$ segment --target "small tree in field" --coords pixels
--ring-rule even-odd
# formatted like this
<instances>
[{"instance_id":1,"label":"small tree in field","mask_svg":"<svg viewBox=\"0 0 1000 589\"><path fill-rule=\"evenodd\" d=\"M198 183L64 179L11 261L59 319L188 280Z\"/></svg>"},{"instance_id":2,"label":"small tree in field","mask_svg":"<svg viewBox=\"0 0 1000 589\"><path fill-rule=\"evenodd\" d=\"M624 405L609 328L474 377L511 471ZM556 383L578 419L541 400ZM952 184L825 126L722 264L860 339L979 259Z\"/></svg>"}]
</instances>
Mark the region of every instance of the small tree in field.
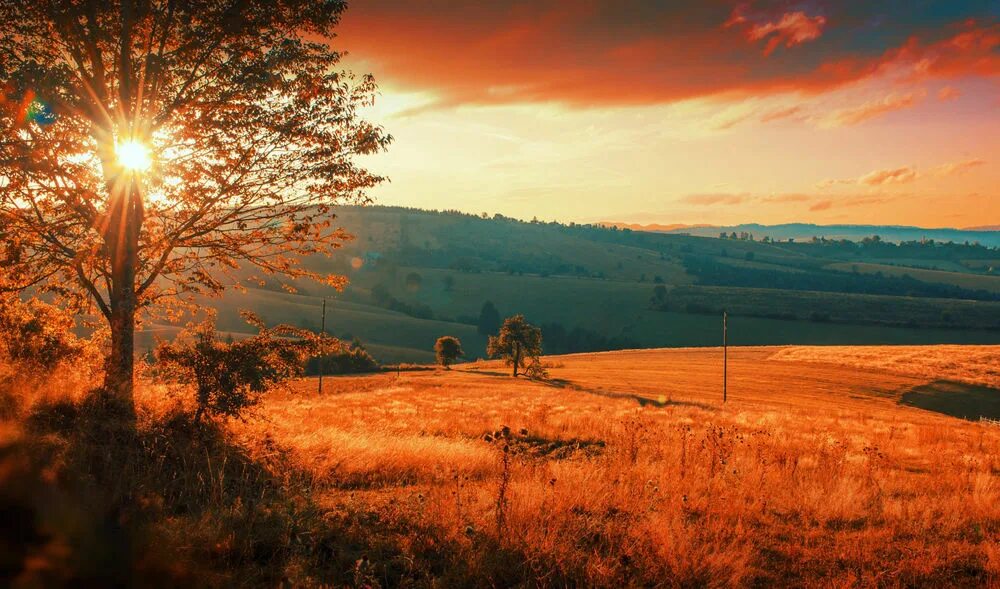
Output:
<instances>
[{"instance_id":1,"label":"small tree in field","mask_svg":"<svg viewBox=\"0 0 1000 589\"><path fill-rule=\"evenodd\" d=\"M0 267L8 271L10 290L34 288L59 295L67 307L101 316L111 332L103 390L133 410L135 327L140 314L167 303L178 303L196 294L217 294L240 279L234 271L242 266L256 273L316 279L340 287L343 277L317 273L300 262L306 255L328 254L350 236L331 222L330 206L346 201L366 202L365 192L383 179L356 165L357 156L382 151L392 139L379 127L361 119L361 109L373 103L376 88L371 76L354 76L339 65L341 54L328 45L347 3L343 0L122 0L118 1L6 0L0 3L0 235Z\"/></svg>"},{"instance_id":2,"label":"small tree in field","mask_svg":"<svg viewBox=\"0 0 1000 589\"><path fill-rule=\"evenodd\" d=\"M525 318L521 314L505 319L498 335L490 337L488 341L487 353L491 358L502 357L508 365L513 366L513 376L517 377L519 369L533 363L537 363L542 351L542 336L540 328L534 326L526 322Z\"/></svg>"},{"instance_id":3,"label":"small tree in field","mask_svg":"<svg viewBox=\"0 0 1000 589\"><path fill-rule=\"evenodd\" d=\"M460 341L457 337L451 336L443 336L437 340L434 347L436 355L437 362L446 368L460 358L464 356Z\"/></svg>"},{"instance_id":4,"label":"small tree in field","mask_svg":"<svg viewBox=\"0 0 1000 589\"><path fill-rule=\"evenodd\" d=\"M244 319L260 331L257 335L238 341L226 342L219 339L214 320L209 319L182 333L175 342L158 346L155 353L157 360L181 379L195 385L197 407L194 419L197 423L205 412L221 415L240 417L251 407L257 404L263 394L291 378L302 375L307 359L340 342L323 339L309 331L285 325L269 328L255 315L243 311Z\"/></svg>"}]
</instances>

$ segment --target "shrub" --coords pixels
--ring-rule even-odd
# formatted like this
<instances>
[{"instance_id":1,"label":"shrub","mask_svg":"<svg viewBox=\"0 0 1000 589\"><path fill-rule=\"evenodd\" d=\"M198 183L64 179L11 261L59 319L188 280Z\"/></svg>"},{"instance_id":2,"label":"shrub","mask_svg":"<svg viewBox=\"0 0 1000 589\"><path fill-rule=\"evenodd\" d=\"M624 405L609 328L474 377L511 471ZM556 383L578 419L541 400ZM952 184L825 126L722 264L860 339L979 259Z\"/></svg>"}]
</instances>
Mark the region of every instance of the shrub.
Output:
<instances>
[{"instance_id":1,"label":"shrub","mask_svg":"<svg viewBox=\"0 0 1000 589\"><path fill-rule=\"evenodd\" d=\"M197 405L194 421L198 422L204 412L241 418L247 410L257 404L263 394L287 380L302 374L306 359L334 343L323 340L311 332L287 325L267 328L261 319L249 312L241 312L244 319L259 330L257 335L239 341L225 342L219 340L214 318L209 319L182 333L175 342L158 346L154 354L158 361L182 380L195 385Z\"/></svg>"},{"instance_id":2,"label":"shrub","mask_svg":"<svg viewBox=\"0 0 1000 589\"><path fill-rule=\"evenodd\" d=\"M78 357L84 352L85 344L72 334L73 318L56 307L34 300L24 302L12 295L0 295L0 360L15 368L24 376L24 370L33 373L45 373L54 369L58 364Z\"/></svg>"},{"instance_id":3,"label":"shrub","mask_svg":"<svg viewBox=\"0 0 1000 589\"><path fill-rule=\"evenodd\" d=\"M307 362L305 374L310 375L318 375L322 366L322 373L326 375L335 375L377 372L380 367L378 363L364 347L358 343L347 346L343 346L334 352L312 358Z\"/></svg>"}]
</instances>

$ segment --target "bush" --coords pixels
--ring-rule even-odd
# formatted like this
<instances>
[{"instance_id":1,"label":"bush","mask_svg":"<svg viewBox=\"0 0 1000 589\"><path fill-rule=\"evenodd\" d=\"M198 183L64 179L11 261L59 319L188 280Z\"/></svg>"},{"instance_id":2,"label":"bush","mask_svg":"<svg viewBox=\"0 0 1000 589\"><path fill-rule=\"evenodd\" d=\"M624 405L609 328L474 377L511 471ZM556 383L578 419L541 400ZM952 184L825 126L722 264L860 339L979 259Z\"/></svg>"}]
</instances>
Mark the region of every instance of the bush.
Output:
<instances>
[{"instance_id":1,"label":"bush","mask_svg":"<svg viewBox=\"0 0 1000 589\"><path fill-rule=\"evenodd\" d=\"M70 315L57 307L34 300L25 302L12 295L0 294L0 417L12 417L42 398L57 394L81 393L93 386L100 372L100 350L91 342L77 338L72 331L74 320Z\"/></svg>"},{"instance_id":2,"label":"bush","mask_svg":"<svg viewBox=\"0 0 1000 589\"><path fill-rule=\"evenodd\" d=\"M225 342L219 340L214 318L205 321L183 332L174 343L158 345L155 353L156 359L179 379L195 386L197 405L194 421L198 422L204 412L241 418L246 410L258 404L262 395L289 379L302 374L306 359L336 341L323 340L311 332L286 325L268 329L260 318L248 312L242 312L244 319L260 331L257 335L239 341Z\"/></svg>"},{"instance_id":3,"label":"bush","mask_svg":"<svg viewBox=\"0 0 1000 589\"><path fill-rule=\"evenodd\" d=\"M464 356L464 352L462 349L460 340L456 337L452 336L442 336L436 342L434 347L436 355L437 362L446 368L460 358Z\"/></svg>"},{"instance_id":4,"label":"bush","mask_svg":"<svg viewBox=\"0 0 1000 589\"><path fill-rule=\"evenodd\" d=\"M0 295L0 361L15 368L23 376L26 370L34 375L50 372L61 363L70 361L82 355L86 344L72 334L73 318L56 307L34 300L24 302L12 295Z\"/></svg>"},{"instance_id":5,"label":"bush","mask_svg":"<svg viewBox=\"0 0 1000 589\"><path fill-rule=\"evenodd\" d=\"M322 373L326 375L336 375L366 373L378 371L380 367L378 363L363 346L356 344L349 346L345 346L335 352L318 357L311 358L307 363L305 374L310 375L318 375L322 366Z\"/></svg>"}]
</instances>

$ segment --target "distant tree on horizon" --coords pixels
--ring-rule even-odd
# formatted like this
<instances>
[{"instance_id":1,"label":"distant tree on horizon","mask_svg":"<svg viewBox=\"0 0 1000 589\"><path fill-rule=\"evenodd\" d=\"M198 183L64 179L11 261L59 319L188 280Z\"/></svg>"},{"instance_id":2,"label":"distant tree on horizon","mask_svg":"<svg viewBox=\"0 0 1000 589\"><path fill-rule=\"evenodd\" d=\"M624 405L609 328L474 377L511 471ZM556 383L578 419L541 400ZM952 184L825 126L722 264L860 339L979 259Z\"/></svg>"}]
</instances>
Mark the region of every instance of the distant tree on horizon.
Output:
<instances>
[{"instance_id":1,"label":"distant tree on horizon","mask_svg":"<svg viewBox=\"0 0 1000 589\"><path fill-rule=\"evenodd\" d=\"M489 336L496 335L500 329L501 325L501 320L499 312L493 302L488 300L482 306L477 325L477 331L480 335Z\"/></svg>"},{"instance_id":2,"label":"distant tree on horizon","mask_svg":"<svg viewBox=\"0 0 1000 589\"><path fill-rule=\"evenodd\" d=\"M667 290L665 285L661 284L657 284L653 289L653 294L651 302L655 305L661 305L666 302L666 298Z\"/></svg>"},{"instance_id":3,"label":"distant tree on horizon","mask_svg":"<svg viewBox=\"0 0 1000 589\"><path fill-rule=\"evenodd\" d=\"M453 363L465 355L460 342L459 338L452 336L443 336L437 339L434 348L437 362L443 367L448 368Z\"/></svg>"},{"instance_id":4,"label":"distant tree on horizon","mask_svg":"<svg viewBox=\"0 0 1000 589\"><path fill-rule=\"evenodd\" d=\"M505 319L498 335L489 337L487 349L488 356L492 358L502 357L513 369L512 376L517 377L519 369L529 365L528 359L538 364L538 358L542 352L542 336L541 329L530 324L526 321L523 315L519 314Z\"/></svg>"}]
</instances>

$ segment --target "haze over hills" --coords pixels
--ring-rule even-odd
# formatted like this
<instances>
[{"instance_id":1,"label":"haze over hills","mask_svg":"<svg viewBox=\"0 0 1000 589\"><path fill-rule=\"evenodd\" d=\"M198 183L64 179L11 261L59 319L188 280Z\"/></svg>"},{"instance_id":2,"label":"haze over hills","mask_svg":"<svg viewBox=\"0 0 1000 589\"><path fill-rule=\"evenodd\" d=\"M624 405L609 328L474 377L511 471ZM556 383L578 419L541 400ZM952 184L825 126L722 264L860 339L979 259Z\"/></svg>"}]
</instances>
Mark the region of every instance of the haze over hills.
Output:
<instances>
[{"instance_id":1,"label":"haze over hills","mask_svg":"<svg viewBox=\"0 0 1000 589\"><path fill-rule=\"evenodd\" d=\"M351 282L343 293L315 283L247 282L247 292L230 292L221 299L205 301L219 309L219 328L237 334L251 330L238 316L238 309L253 309L272 323L285 322L319 330L323 296L328 298L327 329L332 335L360 338L380 361L431 362L437 336L458 335L470 359L484 356L486 335L478 324L484 302L492 301L503 318L520 312L542 329L547 354L630 348L719 345L721 310L730 312L730 344L879 344L1000 343L1000 250L979 245L812 242L762 241L767 232L751 231L755 239L719 239L717 230L704 237L673 233L629 231L598 226L518 221L510 218L387 207L340 207L335 221L357 237L331 256L307 259L310 269L347 275ZM146 330L147 345L151 334L169 336L177 326L155 325ZM295 286L297 293L286 292L284 286Z\"/></svg>"},{"instance_id":2,"label":"haze over hills","mask_svg":"<svg viewBox=\"0 0 1000 589\"><path fill-rule=\"evenodd\" d=\"M929 228L889 225L822 225L807 223L793 223L769 225L753 223L726 226L698 224L694 225L674 224L641 224L618 222L603 222L599 224L638 231L687 234L708 237L718 237L721 232L732 233L751 232L759 239L765 236L782 241L789 239L804 240L819 237L830 239L846 239L854 241L877 235L883 240L893 242L927 240L979 243L991 247L1000 246L1000 226L993 225L961 229L949 228Z\"/></svg>"}]
</instances>

